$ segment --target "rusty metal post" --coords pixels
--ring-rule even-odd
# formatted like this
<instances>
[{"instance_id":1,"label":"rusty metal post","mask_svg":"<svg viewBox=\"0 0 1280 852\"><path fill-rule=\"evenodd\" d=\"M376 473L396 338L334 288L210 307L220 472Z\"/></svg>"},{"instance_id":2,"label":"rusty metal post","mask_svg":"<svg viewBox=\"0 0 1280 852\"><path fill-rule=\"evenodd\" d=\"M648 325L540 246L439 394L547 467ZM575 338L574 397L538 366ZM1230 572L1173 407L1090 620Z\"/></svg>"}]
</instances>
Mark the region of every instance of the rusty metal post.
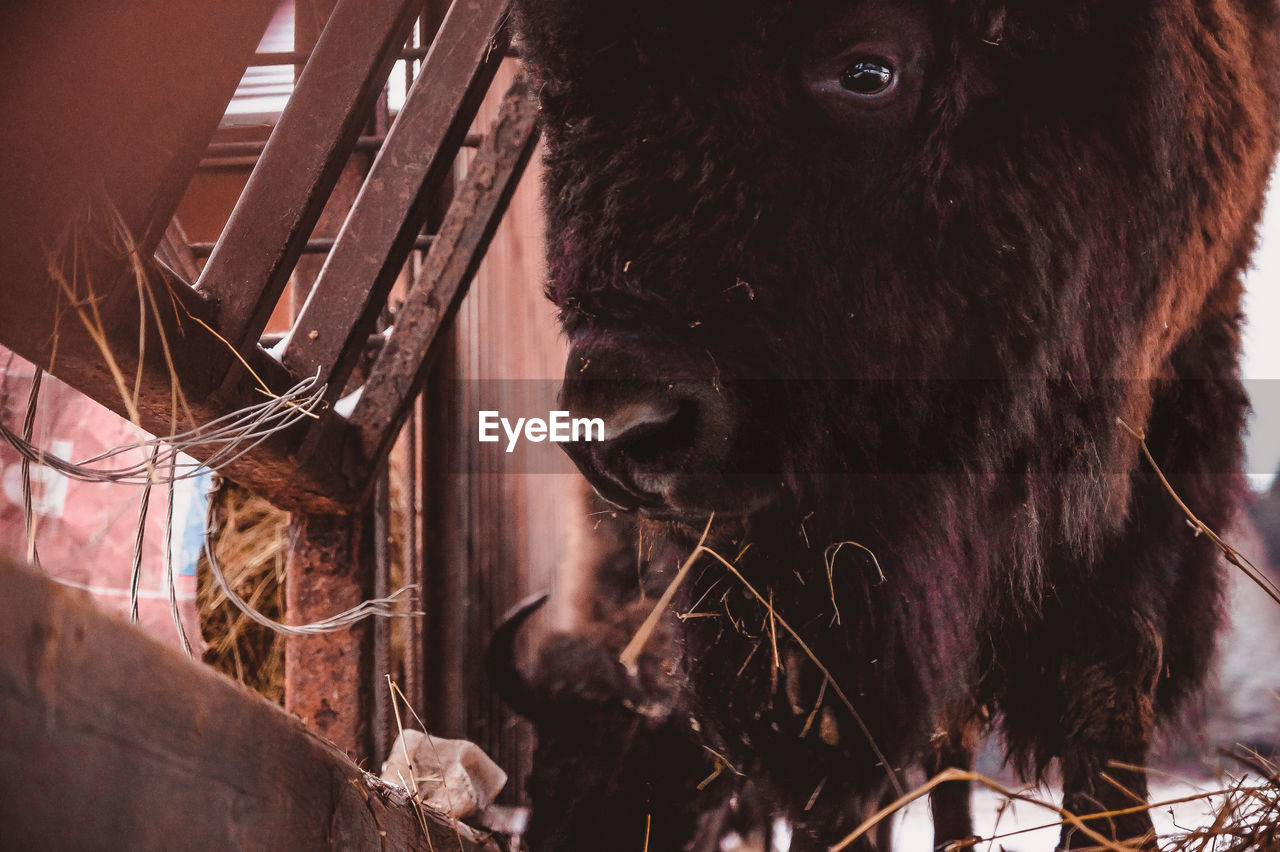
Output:
<instances>
[{"instance_id":1,"label":"rusty metal post","mask_svg":"<svg viewBox=\"0 0 1280 852\"><path fill-rule=\"evenodd\" d=\"M346 751L355 761L368 767L375 758L370 721L373 717L373 624L367 619L343 631L315 636L288 637L285 652L285 708L301 717L308 726ZM318 621L355 606L372 596L373 577L372 518L369 510L351 515L298 515L291 520L286 587L286 610L290 624Z\"/></svg>"},{"instance_id":2,"label":"rusty metal post","mask_svg":"<svg viewBox=\"0 0 1280 852\"><path fill-rule=\"evenodd\" d=\"M301 717L307 725L345 750L354 760L367 766L382 755L375 754L373 715L374 628L368 620L341 632L309 637L289 637L285 647L285 708ZM285 588L287 617L293 625L316 621L361 603L374 588L374 568L370 540L375 527L371 514L367 511L350 515L296 514L291 515ZM315 228L314 236L331 244L367 173L368 156L355 154L346 163ZM295 49L306 52L313 50L336 4L335 0L301 0L295 6ZM294 319L322 265L319 258L302 258L291 276L291 313Z\"/></svg>"}]
</instances>

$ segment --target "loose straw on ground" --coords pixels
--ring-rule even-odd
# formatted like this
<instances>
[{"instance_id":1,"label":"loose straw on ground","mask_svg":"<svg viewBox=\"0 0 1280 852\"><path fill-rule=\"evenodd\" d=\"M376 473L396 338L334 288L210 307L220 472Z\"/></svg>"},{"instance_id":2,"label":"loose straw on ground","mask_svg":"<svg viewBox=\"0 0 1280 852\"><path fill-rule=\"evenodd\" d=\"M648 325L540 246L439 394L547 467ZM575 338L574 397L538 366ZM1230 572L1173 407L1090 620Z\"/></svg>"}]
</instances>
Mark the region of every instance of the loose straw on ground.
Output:
<instances>
[{"instance_id":1,"label":"loose straw on ground","mask_svg":"<svg viewBox=\"0 0 1280 852\"><path fill-rule=\"evenodd\" d=\"M841 852L887 817L914 801L928 794L943 783L954 782L975 782L1007 798L1026 802L1058 813L1063 818L1056 825L1070 824L1101 847L1116 852L1134 852L1135 846L1110 840L1084 823L1085 819L1097 819L1128 814L1149 809L1147 805L1095 814L1077 816L1063 809L1030 796L1010 790L980 773L950 768L941 772L924 784L879 810L837 843L829 848L829 852Z\"/></svg>"}]
</instances>

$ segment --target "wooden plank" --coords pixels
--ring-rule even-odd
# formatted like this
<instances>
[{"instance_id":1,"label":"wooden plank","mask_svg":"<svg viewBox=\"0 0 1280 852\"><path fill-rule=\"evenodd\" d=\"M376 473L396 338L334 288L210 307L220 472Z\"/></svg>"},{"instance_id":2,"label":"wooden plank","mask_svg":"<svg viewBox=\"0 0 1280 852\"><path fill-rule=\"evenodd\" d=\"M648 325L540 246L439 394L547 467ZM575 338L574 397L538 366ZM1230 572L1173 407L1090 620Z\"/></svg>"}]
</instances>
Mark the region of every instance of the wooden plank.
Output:
<instances>
[{"instance_id":1,"label":"wooden plank","mask_svg":"<svg viewBox=\"0 0 1280 852\"><path fill-rule=\"evenodd\" d=\"M427 838L407 801L360 770L344 754L270 702L169 649L114 616L98 610L83 593L59 585L34 570L0 559L0 721L0 845L13 849L157 850L252 849L427 849L498 852L492 841L435 815L426 816Z\"/></svg>"},{"instance_id":2,"label":"wooden plank","mask_svg":"<svg viewBox=\"0 0 1280 852\"><path fill-rule=\"evenodd\" d=\"M364 0L342 0L335 8L254 171L204 269L197 287L216 305L221 333L241 354L253 348L283 292L291 272L403 44L416 11L411 0L369 3Z\"/></svg>"},{"instance_id":3,"label":"wooden plank","mask_svg":"<svg viewBox=\"0 0 1280 852\"><path fill-rule=\"evenodd\" d=\"M0 230L5 244L0 259L0 342L121 415L136 413L141 425L156 435L172 432L173 381L159 341L162 331L177 368L177 380L196 422L206 422L264 398L243 372L229 385L224 379L236 360L226 345L200 323L214 323L212 306L187 284L149 261L264 29L276 0L241 0L211 5L203 0L141 0L104 4L52 1L12 5L0 35L0 163ZM280 505L339 509L348 504L349 489L333 464L315 467L313 476L290 457L296 442L282 435L258 449L255 464L243 459L225 472ZM244 355L271 391L278 393L295 383L279 365L251 346ZM109 352L128 388L122 392L104 351Z\"/></svg>"},{"instance_id":4,"label":"wooden plank","mask_svg":"<svg viewBox=\"0 0 1280 852\"><path fill-rule=\"evenodd\" d=\"M415 81L299 317L282 360L296 375L321 375L334 399L340 395L431 207L435 192L447 175L471 121L501 61L505 36L501 26L509 0L457 0L451 7Z\"/></svg>"},{"instance_id":5,"label":"wooden plank","mask_svg":"<svg viewBox=\"0 0 1280 852\"><path fill-rule=\"evenodd\" d=\"M466 181L454 200L424 262L423 269L397 317L395 327L372 370L350 420L359 431L361 451L365 459L383 460L409 410L408 402L418 390L436 348L439 329L454 316L534 148L537 135L537 110L522 76L517 78L505 97L502 110L481 145L469 169Z\"/></svg>"},{"instance_id":6,"label":"wooden plank","mask_svg":"<svg viewBox=\"0 0 1280 852\"><path fill-rule=\"evenodd\" d=\"M269 19L276 0L237 0L212 6L203 0L137 0L105 4L50 0L38 3L6 4L4 25L0 29L0 158L0 233L5 234L5 251L0 254L0 317L23 316L52 301L52 294L34 305L28 303L29 281L47 287L49 262L68 238L78 235L89 267L103 290L113 284L129 260L112 245L94 245L116 227L147 256L154 251ZM44 328L16 332L28 343L18 350L33 351Z\"/></svg>"}]
</instances>

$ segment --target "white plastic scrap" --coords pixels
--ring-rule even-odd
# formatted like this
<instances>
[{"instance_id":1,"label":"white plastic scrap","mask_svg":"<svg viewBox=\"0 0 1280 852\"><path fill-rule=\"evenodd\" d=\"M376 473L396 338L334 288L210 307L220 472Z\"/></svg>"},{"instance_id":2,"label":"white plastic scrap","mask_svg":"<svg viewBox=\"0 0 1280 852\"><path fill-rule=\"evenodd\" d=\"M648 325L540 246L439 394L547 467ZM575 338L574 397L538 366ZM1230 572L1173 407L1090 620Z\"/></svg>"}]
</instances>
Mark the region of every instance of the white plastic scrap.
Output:
<instances>
[{"instance_id":1,"label":"white plastic scrap","mask_svg":"<svg viewBox=\"0 0 1280 852\"><path fill-rule=\"evenodd\" d=\"M382 781L409 789L416 783L416 792L424 804L457 820L473 817L486 809L506 784L507 775L481 748L469 741L438 738L412 729L402 731L394 744L381 773Z\"/></svg>"}]
</instances>

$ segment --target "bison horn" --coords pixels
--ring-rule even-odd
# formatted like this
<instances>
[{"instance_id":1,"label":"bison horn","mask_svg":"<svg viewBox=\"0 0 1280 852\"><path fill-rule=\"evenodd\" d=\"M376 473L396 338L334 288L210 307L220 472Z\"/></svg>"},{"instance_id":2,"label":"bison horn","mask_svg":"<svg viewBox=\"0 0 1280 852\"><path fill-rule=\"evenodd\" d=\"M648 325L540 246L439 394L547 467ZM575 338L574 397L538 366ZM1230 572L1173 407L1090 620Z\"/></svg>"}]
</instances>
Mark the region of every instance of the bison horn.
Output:
<instances>
[{"instance_id":1,"label":"bison horn","mask_svg":"<svg viewBox=\"0 0 1280 852\"><path fill-rule=\"evenodd\" d=\"M549 596L549 592L541 592L526 598L517 604L504 616L491 637L486 654L486 667L496 692L516 712L531 720L536 720L540 703L536 688L516 665L515 640L524 622L545 603Z\"/></svg>"}]
</instances>

